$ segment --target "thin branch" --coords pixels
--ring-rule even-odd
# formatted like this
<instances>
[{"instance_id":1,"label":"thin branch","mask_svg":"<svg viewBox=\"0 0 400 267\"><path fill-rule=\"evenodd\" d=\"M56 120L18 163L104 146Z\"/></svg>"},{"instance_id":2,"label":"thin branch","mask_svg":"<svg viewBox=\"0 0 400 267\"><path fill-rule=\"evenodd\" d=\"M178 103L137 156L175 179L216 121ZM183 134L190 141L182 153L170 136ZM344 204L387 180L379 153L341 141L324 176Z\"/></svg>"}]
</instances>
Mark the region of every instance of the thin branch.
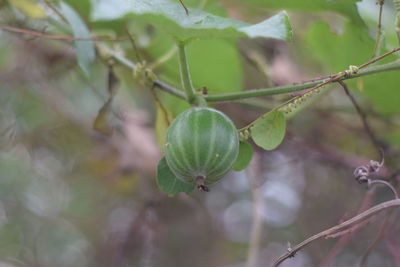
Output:
<instances>
[{"instance_id":1,"label":"thin branch","mask_svg":"<svg viewBox=\"0 0 400 267\"><path fill-rule=\"evenodd\" d=\"M332 239L337 238L342 236L351 234L355 232L357 230L370 223L376 219L375 216L371 216L371 217L355 225L354 226L339 232L329 235L326 236L325 239Z\"/></svg>"},{"instance_id":2,"label":"thin branch","mask_svg":"<svg viewBox=\"0 0 400 267\"><path fill-rule=\"evenodd\" d=\"M383 36L382 31L382 16L383 6L385 1L383 0L378 0L377 3L378 5L379 3L378 23L377 28L377 33L375 46L373 52L372 58L376 57L376 56L379 51L381 47L382 39Z\"/></svg>"},{"instance_id":3,"label":"thin branch","mask_svg":"<svg viewBox=\"0 0 400 267\"><path fill-rule=\"evenodd\" d=\"M323 267L332 266L332 262L336 257L344 248L349 242L351 239L353 235L354 231L344 235L342 235L335 245L324 258L320 264L319 263L319 267ZM376 187L374 187L366 193L358 210L356 214L358 214L366 210L370 206L374 199L376 190ZM365 220L368 221L370 220Z\"/></svg>"},{"instance_id":4,"label":"thin branch","mask_svg":"<svg viewBox=\"0 0 400 267\"><path fill-rule=\"evenodd\" d=\"M289 249L285 254L280 257L273 263L273 267L279 266L282 262L289 258L294 257L297 252L298 251L313 242L326 237L335 233L342 231L362 222L372 216L380 212L390 208L400 206L400 199L394 199L396 200L387 201L372 207L369 209L346 221L340 224L319 233L310 237L299 244Z\"/></svg>"},{"instance_id":5,"label":"thin branch","mask_svg":"<svg viewBox=\"0 0 400 267\"><path fill-rule=\"evenodd\" d=\"M264 96L281 94L304 90L305 89L310 88L321 83L321 80L315 81L276 87L263 89L256 89L244 91L221 94L202 95L207 102L220 102L236 100L240 100L248 98ZM400 61L395 61L393 62L371 67L360 71L353 75L344 77L341 79L344 80L351 79L368 75L400 69ZM182 91L173 87L166 83L156 79L155 86L180 98L185 99ZM135 64L116 52L106 47L107 52L119 62L129 68L133 68ZM364 64L359 67L363 68L387 56L400 50L400 47ZM323 79L322 82L330 80L337 75L332 74L331 75L327 75L328 79Z\"/></svg>"},{"instance_id":6,"label":"thin branch","mask_svg":"<svg viewBox=\"0 0 400 267\"><path fill-rule=\"evenodd\" d=\"M185 5L182 0L179 0L180 4L181 4L185 11L186 15L189 15L189 11L187 7Z\"/></svg>"},{"instance_id":7,"label":"thin branch","mask_svg":"<svg viewBox=\"0 0 400 267\"><path fill-rule=\"evenodd\" d=\"M139 52L139 50L133 37L129 31L127 24L125 24L125 30L127 34L129 40L132 46L134 52L136 56L136 59L140 62L142 62L143 61Z\"/></svg>"},{"instance_id":8,"label":"thin branch","mask_svg":"<svg viewBox=\"0 0 400 267\"><path fill-rule=\"evenodd\" d=\"M286 86L262 89L256 89L239 92L221 94L209 95L203 97L209 102L218 102L235 100L248 98L255 97L288 93L301 90L308 89L306 93L313 90L317 89L330 83L336 82L340 80L345 80L381 72L382 71L396 70L400 69L400 61L396 61L394 62L372 67L365 69L368 66L396 52L400 51L400 47L399 47L384 54L361 65L355 68L359 70L355 73L350 73L346 71L341 73L328 75L329 78L300 84L294 84Z\"/></svg>"},{"instance_id":9,"label":"thin branch","mask_svg":"<svg viewBox=\"0 0 400 267\"><path fill-rule=\"evenodd\" d=\"M86 38L82 38L70 36L60 35L55 35L24 29L18 28L5 25L0 25L0 29L6 30L6 31L24 34L38 37L43 38L56 40L75 41L119 41L128 40L130 36L121 36L114 38L96 37Z\"/></svg>"},{"instance_id":10,"label":"thin branch","mask_svg":"<svg viewBox=\"0 0 400 267\"><path fill-rule=\"evenodd\" d=\"M369 61L359 66L358 65L358 69L363 69L368 66L388 56L398 51L400 51L400 47L399 47L397 48L396 48L384 54Z\"/></svg>"},{"instance_id":11,"label":"thin branch","mask_svg":"<svg viewBox=\"0 0 400 267\"><path fill-rule=\"evenodd\" d=\"M399 196L395 188L389 183L383 180L378 179L376 180L369 180L368 182L368 186L370 186L374 184L379 184L384 185L390 189L394 195L395 199L399 199Z\"/></svg>"},{"instance_id":12,"label":"thin branch","mask_svg":"<svg viewBox=\"0 0 400 267\"><path fill-rule=\"evenodd\" d=\"M398 61L393 62L369 68L365 70L350 74L347 72L336 74L327 75L329 78L321 80L319 79L299 84L262 89L256 89L239 92L220 94L208 95L204 95L204 99L208 102L219 102L236 100L255 97L280 94L288 93L296 91L299 91L310 88L309 91L323 86L327 84L341 80L345 80L381 72L386 71L396 70L400 69L400 62ZM84 41L117 41L128 40L130 36L121 36L114 38L92 37L94 38L78 38L70 36L52 35L13 27L5 25L0 25L0 28L8 31L26 34L44 38L58 40L75 41L79 40ZM400 47L399 47L363 64L357 67L359 71L383 58L400 50ZM181 93L177 93L178 90L165 83L156 81L155 85L163 90L170 92L174 92L174 95L181 97ZM136 65L125 58L123 60L120 55L118 61L129 67ZM162 83L162 87L157 85Z\"/></svg>"},{"instance_id":13,"label":"thin branch","mask_svg":"<svg viewBox=\"0 0 400 267\"><path fill-rule=\"evenodd\" d=\"M391 208L385 218L384 222L382 223L376 236L375 239L370 245L364 253L360 259L359 266L360 267L364 266L366 259L367 261L368 256L370 253L382 239L389 225L390 220L392 217L395 210Z\"/></svg>"},{"instance_id":14,"label":"thin branch","mask_svg":"<svg viewBox=\"0 0 400 267\"><path fill-rule=\"evenodd\" d=\"M177 97L182 99L186 99L185 93L180 90L175 88L174 88L167 84L159 80L155 80L157 81L154 81L154 86L158 87L160 89Z\"/></svg>"},{"instance_id":15,"label":"thin branch","mask_svg":"<svg viewBox=\"0 0 400 267\"><path fill-rule=\"evenodd\" d=\"M248 171L247 174L248 175L253 204L252 218L253 218L251 229L248 252L245 267L254 267L258 266L258 261L260 249L261 240L263 232L263 224L262 217L260 211L264 206L260 190L259 179L262 173L261 166L261 158L257 155L251 163L252 165L250 169L254 171L252 172Z\"/></svg>"},{"instance_id":16,"label":"thin branch","mask_svg":"<svg viewBox=\"0 0 400 267\"><path fill-rule=\"evenodd\" d=\"M67 19L65 17L58 9L54 7L52 3L51 4L49 0L46 0L44 1L47 7L48 7L59 16L59 18L63 20L66 23L68 23Z\"/></svg>"},{"instance_id":17,"label":"thin branch","mask_svg":"<svg viewBox=\"0 0 400 267\"><path fill-rule=\"evenodd\" d=\"M377 138L369 124L367 120L367 117L365 113L357 102L353 95L351 93L347 85L342 81L338 81L338 82L344 90L346 94L352 103L358 114L362 122L364 128L367 134L371 141L378 151L379 152L381 151L382 143Z\"/></svg>"}]
</instances>

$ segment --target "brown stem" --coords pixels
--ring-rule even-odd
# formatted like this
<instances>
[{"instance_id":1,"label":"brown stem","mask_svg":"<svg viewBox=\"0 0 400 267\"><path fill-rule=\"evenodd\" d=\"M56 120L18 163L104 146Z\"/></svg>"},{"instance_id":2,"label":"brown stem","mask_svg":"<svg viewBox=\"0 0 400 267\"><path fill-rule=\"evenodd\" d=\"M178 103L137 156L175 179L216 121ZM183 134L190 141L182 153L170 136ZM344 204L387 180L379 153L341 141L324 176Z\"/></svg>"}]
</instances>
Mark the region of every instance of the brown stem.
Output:
<instances>
[{"instance_id":1,"label":"brown stem","mask_svg":"<svg viewBox=\"0 0 400 267\"><path fill-rule=\"evenodd\" d=\"M378 153L381 153L382 148L384 144L378 140L369 124L367 120L367 117L365 113L357 102L353 95L351 94L349 89L348 87L343 81L339 80L338 83L341 85L345 92L348 97L352 103L358 114L363 124L363 126L367 134L371 141L378 151Z\"/></svg>"},{"instance_id":2,"label":"brown stem","mask_svg":"<svg viewBox=\"0 0 400 267\"><path fill-rule=\"evenodd\" d=\"M274 267L278 266L287 259L295 256L296 252L313 242L320 239L341 231L343 231L348 228L360 223L374 215L384 210L391 208L400 206L400 199L394 199L396 200L387 201L377 205L340 224L314 235L295 246L290 248L287 252L276 260L272 266Z\"/></svg>"},{"instance_id":3,"label":"brown stem","mask_svg":"<svg viewBox=\"0 0 400 267\"><path fill-rule=\"evenodd\" d=\"M378 20L377 31L376 41L372 57L373 59L378 54L381 47L382 39L382 14L384 2L384 0L378 0L377 3L379 6Z\"/></svg>"},{"instance_id":4,"label":"brown stem","mask_svg":"<svg viewBox=\"0 0 400 267\"><path fill-rule=\"evenodd\" d=\"M389 225L390 219L392 218L394 211L394 209L390 209L388 213L385 218L384 222L381 225L377 235L376 235L375 239L370 245L364 253L361 258L359 263L359 267L360 267L364 266L365 262L367 259L370 253L382 239Z\"/></svg>"},{"instance_id":5,"label":"brown stem","mask_svg":"<svg viewBox=\"0 0 400 267\"><path fill-rule=\"evenodd\" d=\"M197 176L195 182L197 187L199 191L205 192L209 192L209 188L204 184L205 178L204 176Z\"/></svg>"},{"instance_id":6,"label":"brown stem","mask_svg":"<svg viewBox=\"0 0 400 267\"><path fill-rule=\"evenodd\" d=\"M186 15L189 15L189 11L187 7L185 5L182 0L179 0L180 4L181 4L185 11Z\"/></svg>"},{"instance_id":7,"label":"brown stem","mask_svg":"<svg viewBox=\"0 0 400 267\"><path fill-rule=\"evenodd\" d=\"M13 27L5 25L0 25L0 29L1 29L12 32L30 35L33 36L44 38L56 40L75 41L119 41L128 40L130 36L121 36L114 38L95 37L87 38L81 38L69 36L59 35L53 35L35 31Z\"/></svg>"}]
</instances>

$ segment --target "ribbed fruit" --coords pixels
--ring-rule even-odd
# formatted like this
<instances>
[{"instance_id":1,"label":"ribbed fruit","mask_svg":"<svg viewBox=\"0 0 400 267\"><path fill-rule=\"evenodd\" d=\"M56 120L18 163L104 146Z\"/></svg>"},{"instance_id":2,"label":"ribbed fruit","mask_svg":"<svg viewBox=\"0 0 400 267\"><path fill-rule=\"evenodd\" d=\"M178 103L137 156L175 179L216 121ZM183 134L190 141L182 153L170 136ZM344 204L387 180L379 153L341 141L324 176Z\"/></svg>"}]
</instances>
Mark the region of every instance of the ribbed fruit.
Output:
<instances>
[{"instance_id":1,"label":"ribbed fruit","mask_svg":"<svg viewBox=\"0 0 400 267\"><path fill-rule=\"evenodd\" d=\"M209 185L219 180L230 170L238 155L239 145L239 139L237 131L232 121L226 115L219 111L211 108L201 107L196 107L188 110L177 116L170 126L167 131L165 147L165 154L168 166L178 179L188 183L196 183L200 189L207 190L205 185Z\"/></svg>"}]
</instances>

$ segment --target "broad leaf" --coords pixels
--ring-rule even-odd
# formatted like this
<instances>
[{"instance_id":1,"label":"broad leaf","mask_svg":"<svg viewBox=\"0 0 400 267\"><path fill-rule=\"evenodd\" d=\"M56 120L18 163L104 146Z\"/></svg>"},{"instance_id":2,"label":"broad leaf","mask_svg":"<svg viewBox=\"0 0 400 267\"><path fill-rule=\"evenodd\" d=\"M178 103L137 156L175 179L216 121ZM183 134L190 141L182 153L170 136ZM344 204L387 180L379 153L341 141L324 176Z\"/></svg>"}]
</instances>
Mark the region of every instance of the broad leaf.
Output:
<instances>
[{"instance_id":1,"label":"broad leaf","mask_svg":"<svg viewBox=\"0 0 400 267\"><path fill-rule=\"evenodd\" d=\"M176 178L175 176L170 169L164 156L159 162L157 168L157 184L161 191L165 193L170 196L174 196L176 194L180 192L184 192L187 193L192 192L196 185L192 184L188 184Z\"/></svg>"},{"instance_id":2,"label":"broad leaf","mask_svg":"<svg viewBox=\"0 0 400 267\"><path fill-rule=\"evenodd\" d=\"M61 2L60 5L61 11L65 18L66 18L72 29L74 37L81 38L90 38L91 36L89 31L85 24L80 17L67 3ZM79 65L86 75L89 75L89 67L91 63L95 60L95 49L94 45L92 41L74 41L74 46L77 57L78 63Z\"/></svg>"},{"instance_id":3,"label":"broad leaf","mask_svg":"<svg viewBox=\"0 0 400 267\"><path fill-rule=\"evenodd\" d=\"M253 149L252 145L245 141L241 141L239 145L239 154L237 159L232 168L232 170L237 171L243 170L243 169L247 168L247 167L251 160L253 155Z\"/></svg>"},{"instance_id":4,"label":"broad leaf","mask_svg":"<svg viewBox=\"0 0 400 267\"><path fill-rule=\"evenodd\" d=\"M186 41L195 38L227 38L248 37L253 38L258 37L273 38L283 40L290 40L292 35L292 29L286 12L281 12L274 16L266 20L254 25L239 21L227 18L219 17L198 9L189 8L189 14L188 16L182 6L178 3L165 0L102 0L94 2L92 17L95 20L115 20L127 17L131 17L143 20L157 27L163 29L181 41Z\"/></svg>"},{"instance_id":5,"label":"broad leaf","mask_svg":"<svg viewBox=\"0 0 400 267\"><path fill-rule=\"evenodd\" d=\"M359 15L356 3L362 0L303 0L299 1L293 0L235 0L238 1L244 2L247 4L256 4L263 7L267 8L278 9L283 9L296 10L308 12L322 12L333 11L339 13L348 17L357 24L363 24L363 21Z\"/></svg>"},{"instance_id":6,"label":"broad leaf","mask_svg":"<svg viewBox=\"0 0 400 267\"><path fill-rule=\"evenodd\" d=\"M251 134L254 141L257 145L267 150L272 150L276 148L283 140L285 134L286 126L286 122L285 117L283 113L278 111L273 112L269 113L258 120L252 128L251 126Z\"/></svg>"}]
</instances>

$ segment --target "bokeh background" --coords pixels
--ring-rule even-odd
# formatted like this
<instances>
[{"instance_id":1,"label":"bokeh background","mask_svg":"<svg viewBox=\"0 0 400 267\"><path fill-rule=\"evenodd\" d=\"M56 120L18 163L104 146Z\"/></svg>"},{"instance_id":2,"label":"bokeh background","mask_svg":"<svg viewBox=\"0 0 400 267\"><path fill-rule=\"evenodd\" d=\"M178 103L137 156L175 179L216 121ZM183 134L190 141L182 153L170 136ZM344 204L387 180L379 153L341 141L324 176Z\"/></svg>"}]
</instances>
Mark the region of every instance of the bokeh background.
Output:
<instances>
[{"instance_id":1,"label":"bokeh background","mask_svg":"<svg viewBox=\"0 0 400 267\"><path fill-rule=\"evenodd\" d=\"M136 50L129 40L114 42L96 42L98 54L86 73L78 67L74 43L0 30L0 267L35 266L39 267L130 266L219 266L228 267L251 266L270 266L275 259L286 251L289 242L293 245L316 233L334 225L377 203L394 198L388 188L376 187L370 190L354 181L353 172L356 167L381 158L342 88L335 85L326 88L323 94L288 121L286 137L277 150L267 152L255 146L254 156L247 170L230 173L207 193L196 192L169 197L158 191L155 180L156 165L162 154L159 143L165 132L157 100L174 116L189 106L184 102L159 91L152 91L133 79L132 71L116 61L100 55L101 46L120 51L129 60L145 59L161 79L179 87L177 62L172 38L154 27L132 19L109 22L92 22L90 16L99 1L65 0L67 4L79 15L94 35L124 35L127 27L136 41ZM239 1L194 1L183 1L190 7L199 7L211 13L253 23L263 20L282 9L287 9L294 28L294 40L290 43L263 39L231 40L205 40L193 42L188 49L194 83L197 88L208 87L210 94L289 84L340 71L370 60L375 44L378 8L375 1ZM399 179L400 111L400 74L395 71L352 80L348 84L367 116L374 133L385 149L385 165L377 175L397 187ZM360 229L340 237L316 241L281 266L355 266L376 236L385 218L384 213L374 217ZM31 1L28 10L35 11L40 5L46 16L37 18L20 6L30 1L2 0L0 4L0 24L55 35L72 35L68 26L50 6L58 8L59 1ZM365 266L400 266L400 217L395 213L367 260ZM239 129L289 97L285 95L214 105L233 119ZM383 30L385 38L379 54L398 46L394 28L395 12L392 1L386 1L383 10ZM110 71L112 72L114 99L108 107ZM159 60L166 54L172 55L166 60ZM396 60L398 56L390 56L386 61Z\"/></svg>"}]
</instances>

